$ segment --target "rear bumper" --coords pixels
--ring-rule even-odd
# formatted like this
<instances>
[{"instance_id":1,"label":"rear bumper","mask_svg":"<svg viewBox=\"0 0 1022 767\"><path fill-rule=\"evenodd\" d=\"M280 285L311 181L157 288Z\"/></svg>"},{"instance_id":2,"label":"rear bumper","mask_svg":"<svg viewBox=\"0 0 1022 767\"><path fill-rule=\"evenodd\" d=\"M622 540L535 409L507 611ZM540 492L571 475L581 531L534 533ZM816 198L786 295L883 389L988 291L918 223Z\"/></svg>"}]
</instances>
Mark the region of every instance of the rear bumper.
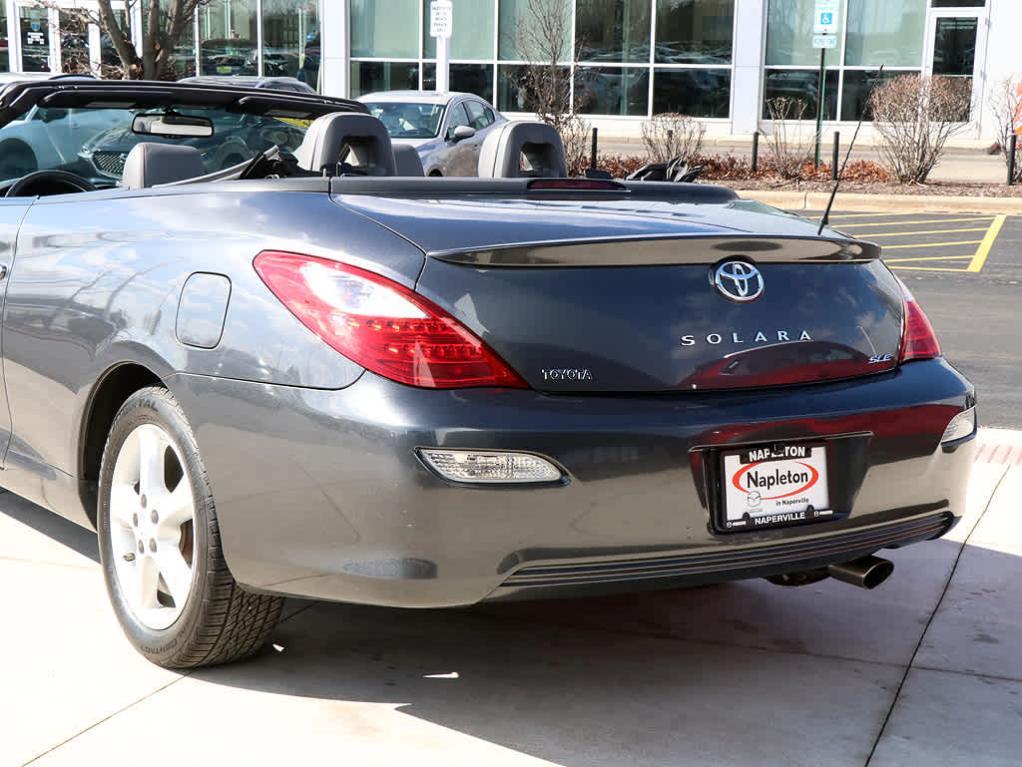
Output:
<instances>
[{"instance_id":1,"label":"rear bumper","mask_svg":"<svg viewBox=\"0 0 1022 767\"><path fill-rule=\"evenodd\" d=\"M238 581L251 589L316 598L410 607L467 605L486 599L565 595L702 583L788 572L851 559L887 547L941 536L961 513L974 446L969 440L950 451L940 448L940 437L950 417L975 403L972 386L943 360L912 363L891 374L850 382L762 391L630 397L545 395L529 391L474 390L443 392L410 389L367 374L347 389L329 392L180 374L168 381L192 423L213 488L227 561ZM713 527L715 452L726 445L845 436L840 493L847 506L844 518L802 527L720 534ZM414 448L425 446L522 450L546 455L567 470L569 481L553 487L464 487L445 483L419 463Z\"/></svg>"}]
</instances>

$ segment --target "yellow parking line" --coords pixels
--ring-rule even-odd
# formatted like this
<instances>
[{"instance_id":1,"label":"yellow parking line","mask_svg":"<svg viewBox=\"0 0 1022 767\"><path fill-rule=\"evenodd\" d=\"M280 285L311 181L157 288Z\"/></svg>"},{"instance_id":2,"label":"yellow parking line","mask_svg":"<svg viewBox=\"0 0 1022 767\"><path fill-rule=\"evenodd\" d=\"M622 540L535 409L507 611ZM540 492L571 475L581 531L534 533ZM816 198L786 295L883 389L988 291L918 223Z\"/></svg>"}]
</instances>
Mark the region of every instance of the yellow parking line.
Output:
<instances>
[{"instance_id":1,"label":"yellow parking line","mask_svg":"<svg viewBox=\"0 0 1022 767\"><path fill-rule=\"evenodd\" d=\"M904 270L923 271L940 272L963 273L968 273L968 269L957 269L934 267L895 266L891 266L891 270Z\"/></svg>"},{"instance_id":2,"label":"yellow parking line","mask_svg":"<svg viewBox=\"0 0 1022 767\"><path fill-rule=\"evenodd\" d=\"M857 213L853 214L836 214L829 217L831 219L847 219L870 218L878 218L896 216L901 216L912 215L914 214L896 213L887 214L879 213Z\"/></svg>"},{"instance_id":3,"label":"yellow parking line","mask_svg":"<svg viewBox=\"0 0 1022 767\"><path fill-rule=\"evenodd\" d=\"M891 259L883 259L888 263L916 262L923 261L967 260L971 260L975 257L972 255L965 255L963 256L942 256L920 257L901 258Z\"/></svg>"},{"instance_id":4,"label":"yellow parking line","mask_svg":"<svg viewBox=\"0 0 1022 767\"><path fill-rule=\"evenodd\" d=\"M1006 215L999 215L994 219L968 268L969 272L977 273L981 271L1001 231L1006 219Z\"/></svg>"},{"instance_id":5,"label":"yellow parking line","mask_svg":"<svg viewBox=\"0 0 1022 767\"><path fill-rule=\"evenodd\" d=\"M987 215L988 216L975 216L959 218L932 219L911 221L883 222L878 223L856 224L849 225L844 228L855 229L861 229L888 226L892 223L909 226L951 223L974 222L988 220L995 217Z\"/></svg>"},{"instance_id":6,"label":"yellow parking line","mask_svg":"<svg viewBox=\"0 0 1022 767\"><path fill-rule=\"evenodd\" d=\"M987 232L989 227L981 227L979 228L965 228L907 232L894 232L872 233L865 236L870 237L896 237L915 236L933 234L955 233L974 232Z\"/></svg>"},{"instance_id":7,"label":"yellow parking line","mask_svg":"<svg viewBox=\"0 0 1022 767\"><path fill-rule=\"evenodd\" d=\"M963 241L940 243L909 244L885 246L883 250L887 251L892 250L930 248L970 245L977 245L983 242L982 240L972 240L970 241Z\"/></svg>"}]
</instances>

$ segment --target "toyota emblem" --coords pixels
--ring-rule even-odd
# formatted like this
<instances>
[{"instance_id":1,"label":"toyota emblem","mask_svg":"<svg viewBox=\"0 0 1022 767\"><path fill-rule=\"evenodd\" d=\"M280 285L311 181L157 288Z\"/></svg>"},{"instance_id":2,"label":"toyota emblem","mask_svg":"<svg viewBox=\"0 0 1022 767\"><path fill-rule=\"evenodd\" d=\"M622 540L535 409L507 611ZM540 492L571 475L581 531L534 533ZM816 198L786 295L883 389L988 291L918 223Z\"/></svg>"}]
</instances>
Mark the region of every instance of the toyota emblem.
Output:
<instances>
[{"instance_id":1,"label":"toyota emblem","mask_svg":"<svg viewBox=\"0 0 1022 767\"><path fill-rule=\"evenodd\" d=\"M761 273L756 266L746 260L731 260L718 265L713 274L713 283L719 292L728 299L738 302L750 302L760 297L764 289L764 281Z\"/></svg>"}]
</instances>

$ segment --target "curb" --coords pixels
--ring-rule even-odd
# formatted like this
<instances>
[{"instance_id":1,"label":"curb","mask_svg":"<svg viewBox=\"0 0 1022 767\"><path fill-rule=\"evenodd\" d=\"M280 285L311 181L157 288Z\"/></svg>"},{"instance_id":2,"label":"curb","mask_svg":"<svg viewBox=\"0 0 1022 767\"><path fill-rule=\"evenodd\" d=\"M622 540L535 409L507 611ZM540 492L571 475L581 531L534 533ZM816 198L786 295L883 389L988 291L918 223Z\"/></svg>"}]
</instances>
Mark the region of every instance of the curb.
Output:
<instances>
[{"instance_id":1,"label":"curb","mask_svg":"<svg viewBox=\"0 0 1022 767\"><path fill-rule=\"evenodd\" d=\"M838 193L834 209L867 212L894 213L943 212L950 213L965 212L1000 215L1022 215L1022 198L919 195L903 195L852 193ZM760 190L734 190L742 199L751 200L789 210L823 210L829 200L829 192L795 192Z\"/></svg>"}]
</instances>

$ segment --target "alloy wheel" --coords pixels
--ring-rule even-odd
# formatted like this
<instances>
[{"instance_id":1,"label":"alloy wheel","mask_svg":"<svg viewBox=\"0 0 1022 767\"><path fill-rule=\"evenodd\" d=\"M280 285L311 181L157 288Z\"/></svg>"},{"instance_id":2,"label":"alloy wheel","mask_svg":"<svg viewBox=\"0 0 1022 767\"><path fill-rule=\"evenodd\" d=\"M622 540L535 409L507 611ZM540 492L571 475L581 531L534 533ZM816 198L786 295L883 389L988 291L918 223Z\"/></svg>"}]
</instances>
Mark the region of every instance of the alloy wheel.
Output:
<instances>
[{"instance_id":1,"label":"alloy wheel","mask_svg":"<svg viewBox=\"0 0 1022 767\"><path fill-rule=\"evenodd\" d=\"M123 442L115 462L110 491L110 541L116 579L125 602L140 623L152 630L162 630L171 626L182 613L191 590L194 575L196 510L192 487L185 463L170 435L156 424L143 424L134 429Z\"/></svg>"}]
</instances>

